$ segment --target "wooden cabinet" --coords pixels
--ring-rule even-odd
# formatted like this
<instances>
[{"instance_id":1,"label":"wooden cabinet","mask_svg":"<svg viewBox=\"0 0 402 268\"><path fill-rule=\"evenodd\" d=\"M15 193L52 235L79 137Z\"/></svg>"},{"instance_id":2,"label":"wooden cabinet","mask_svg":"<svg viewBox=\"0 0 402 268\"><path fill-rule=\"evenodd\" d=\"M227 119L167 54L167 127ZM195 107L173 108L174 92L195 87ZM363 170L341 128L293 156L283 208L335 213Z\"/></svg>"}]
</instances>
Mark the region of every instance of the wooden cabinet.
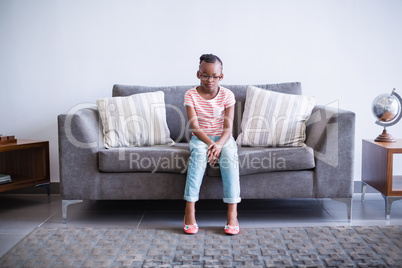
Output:
<instances>
[{"instance_id":1,"label":"wooden cabinet","mask_svg":"<svg viewBox=\"0 0 402 268\"><path fill-rule=\"evenodd\" d=\"M376 142L373 140L363 140L362 147L362 201L364 201L364 197L367 184L380 192L385 200L386 219L390 219L391 203L402 198L402 176L394 173L394 166L401 166L402 163L396 163L393 157L397 154L402 154L402 140L399 139L395 142Z\"/></svg>"},{"instance_id":2,"label":"wooden cabinet","mask_svg":"<svg viewBox=\"0 0 402 268\"><path fill-rule=\"evenodd\" d=\"M49 194L50 171L49 166L49 141L22 140L18 138L17 142L0 145L0 174L6 174L11 176L12 183L0 184L0 192L8 191L31 186L47 186L48 194Z\"/></svg>"}]
</instances>

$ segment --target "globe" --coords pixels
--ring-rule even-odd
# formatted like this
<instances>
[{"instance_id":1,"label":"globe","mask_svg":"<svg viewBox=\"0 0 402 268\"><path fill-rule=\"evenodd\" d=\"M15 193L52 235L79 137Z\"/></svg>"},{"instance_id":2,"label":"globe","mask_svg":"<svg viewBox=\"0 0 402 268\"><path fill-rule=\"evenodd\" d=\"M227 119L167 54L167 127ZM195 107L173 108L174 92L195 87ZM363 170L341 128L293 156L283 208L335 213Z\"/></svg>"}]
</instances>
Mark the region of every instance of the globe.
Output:
<instances>
[{"instance_id":1,"label":"globe","mask_svg":"<svg viewBox=\"0 0 402 268\"><path fill-rule=\"evenodd\" d=\"M400 104L395 96L388 94L381 94L374 99L372 105L372 111L374 115L379 121L384 122L389 122L396 118L401 109Z\"/></svg>"},{"instance_id":2,"label":"globe","mask_svg":"<svg viewBox=\"0 0 402 268\"><path fill-rule=\"evenodd\" d=\"M391 126L397 123L401 119L402 113L401 114L402 101L401 97L396 93L394 88L391 94L382 94L378 96L373 100L372 105L372 110L373 114L377 119L376 124L384 127L383 133L377 137L375 141L384 142L394 142L396 141L391 135L386 132L386 127Z\"/></svg>"}]
</instances>

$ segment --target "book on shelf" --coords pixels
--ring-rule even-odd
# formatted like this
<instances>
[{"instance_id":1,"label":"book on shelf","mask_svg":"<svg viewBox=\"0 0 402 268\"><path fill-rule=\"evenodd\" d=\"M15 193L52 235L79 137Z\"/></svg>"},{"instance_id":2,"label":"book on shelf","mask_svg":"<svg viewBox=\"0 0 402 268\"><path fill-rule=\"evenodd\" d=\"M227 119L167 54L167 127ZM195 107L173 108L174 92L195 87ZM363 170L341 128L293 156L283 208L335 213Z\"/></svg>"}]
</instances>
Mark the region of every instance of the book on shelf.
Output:
<instances>
[{"instance_id":1,"label":"book on shelf","mask_svg":"<svg viewBox=\"0 0 402 268\"><path fill-rule=\"evenodd\" d=\"M2 174L0 174L0 184L12 183L10 182L12 182L11 177L10 175Z\"/></svg>"}]
</instances>

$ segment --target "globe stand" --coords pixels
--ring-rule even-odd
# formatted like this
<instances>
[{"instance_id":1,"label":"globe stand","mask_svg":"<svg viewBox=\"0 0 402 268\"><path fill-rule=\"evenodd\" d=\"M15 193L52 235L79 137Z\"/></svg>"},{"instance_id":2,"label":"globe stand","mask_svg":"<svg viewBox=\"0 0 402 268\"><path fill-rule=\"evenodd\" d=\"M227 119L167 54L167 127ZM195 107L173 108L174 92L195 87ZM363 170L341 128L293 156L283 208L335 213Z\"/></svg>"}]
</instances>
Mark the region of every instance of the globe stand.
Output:
<instances>
[{"instance_id":1,"label":"globe stand","mask_svg":"<svg viewBox=\"0 0 402 268\"><path fill-rule=\"evenodd\" d=\"M381 134L374 140L377 142L396 142L396 141L392 136L391 134L387 133L385 126L384 129L382 133L383 134Z\"/></svg>"}]
</instances>

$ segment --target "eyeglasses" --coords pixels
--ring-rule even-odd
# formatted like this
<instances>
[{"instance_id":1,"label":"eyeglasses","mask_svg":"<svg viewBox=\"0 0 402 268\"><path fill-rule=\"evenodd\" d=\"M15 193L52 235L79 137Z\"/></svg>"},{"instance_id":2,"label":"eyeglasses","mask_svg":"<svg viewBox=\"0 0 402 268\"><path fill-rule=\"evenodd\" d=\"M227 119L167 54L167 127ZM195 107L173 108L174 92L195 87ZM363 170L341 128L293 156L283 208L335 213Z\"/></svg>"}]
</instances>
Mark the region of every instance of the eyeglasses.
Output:
<instances>
[{"instance_id":1,"label":"eyeglasses","mask_svg":"<svg viewBox=\"0 0 402 268\"><path fill-rule=\"evenodd\" d=\"M200 73L200 78L201 80L206 81L212 79L212 81L215 81L221 78L222 76L223 75L216 76L212 76L201 74Z\"/></svg>"}]
</instances>

